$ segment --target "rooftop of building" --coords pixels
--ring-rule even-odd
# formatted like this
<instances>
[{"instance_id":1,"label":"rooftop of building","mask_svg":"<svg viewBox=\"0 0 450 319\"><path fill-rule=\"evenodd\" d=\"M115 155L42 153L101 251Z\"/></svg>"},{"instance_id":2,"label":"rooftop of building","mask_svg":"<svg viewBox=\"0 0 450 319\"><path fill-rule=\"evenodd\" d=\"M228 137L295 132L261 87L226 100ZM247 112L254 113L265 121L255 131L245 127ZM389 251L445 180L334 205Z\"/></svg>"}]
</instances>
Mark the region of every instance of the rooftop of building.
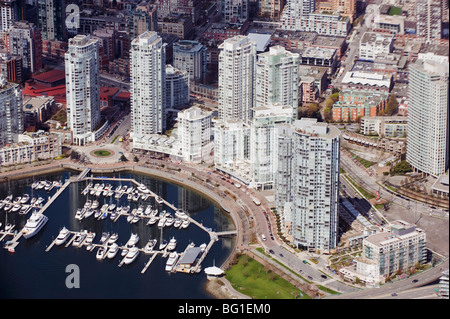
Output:
<instances>
[{"instance_id":1,"label":"rooftop of building","mask_svg":"<svg viewBox=\"0 0 450 319\"><path fill-rule=\"evenodd\" d=\"M59 70L55 69L47 72L41 73L37 75L33 75L32 78L40 82L47 83L52 83L60 81L65 79L65 71L63 70Z\"/></svg>"},{"instance_id":2,"label":"rooftop of building","mask_svg":"<svg viewBox=\"0 0 450 319\"><path fill-rule=\"evenodd\" d=\"M372 44L386 46L390 46L394 39L394 36L390 34L379 33L375 32L365 32L362 37L360 41L361 44Z\"/></svg>"},{"instance_id":3,"label":"rooftop of building","mask_svg":"<svg viewBox=\"0 0 450 319\"><path fill-rule=\"evenodd\" d=\"M336 53L336 49L319 47L309 47L303 51L302 56L303 57L319 58L324 59L332 59L335 55Z\"/></svg>"},{"instance_id":4,"label":"rooftop of building","mask_svg":"<svg viewBox=\"0 0 450 319\"><path fill-rule=\"evenodd\" d=\"M391 87L392 75L390 74L379 74L371 72L353 71L349 71L345 73L345 74L342 80L342 84L355 84L375 86L386 87Z\"/></svg>"}]
</instances>

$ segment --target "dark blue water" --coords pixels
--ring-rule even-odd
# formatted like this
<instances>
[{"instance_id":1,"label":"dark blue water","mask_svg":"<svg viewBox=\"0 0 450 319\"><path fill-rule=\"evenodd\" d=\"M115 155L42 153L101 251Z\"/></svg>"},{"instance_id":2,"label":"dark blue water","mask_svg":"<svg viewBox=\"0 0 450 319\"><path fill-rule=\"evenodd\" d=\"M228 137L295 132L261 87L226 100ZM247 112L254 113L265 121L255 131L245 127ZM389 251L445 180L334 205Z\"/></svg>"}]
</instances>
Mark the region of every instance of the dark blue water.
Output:
<instances>
[{"instance_id":1,"label":"dark blue water","mask_svg":"<svg viewBox=\"0 0 450 319\"><path fill-rule=\"evenodd\" d=\"M102 232L116 232L120 235L117 243L121 245L126 243L131 233L138 233L140 239L138 246L143 247L151 237L160 241L161 235L157 225L146 226L147 219L142 220L135 224L129 224L122 215L114 224L109 218L98 221L92 216L80 222L74 218L76 209L83 206L87 198L94 200L94 196L84 196L80 194L87 184L85 182L71 184L58 198L44 214L50 218L48 222L38 235L27 240L22 238L14 253L9 253L6 249L0 248L0 298L174 298L213 298L205 290L206 276L203 271L197 274L169 273L165 271L166 259L158 255L145 273L140 273L151 256L140 253L137 259L131 264L118 267L121 257L119 252L114 259L96 260L96 249L90 252L84 248L68 247L55 245L49 252L44 252L63 226L73 231L84 229L97 233L93 243L98 243ZM120 177L130 177L144 184L155 193L159 194L169 202L189 212L192 218L217 231L234 229L231 218L220 210L210 201L196 192L145 176L121 173ZM31 190L32 180L65 180L73 173L65 172L58 174L39 176L22 180L0 183L0 199L4 199L9 193L19 197L26 192L35 197L40 196L46 198L56 192L56 188L49 193L44 190ZM173 235L177 240L176 251L182 252L191 241L198 245L209 242L209 235L192 223L187 229L178 230L172 226L163 228L162 238L169 240ZM214 264L220 265L229 255L234 244L233 239L221 238L212 247L202 265L204 269ZM25 216L14 213L5 213L2 209L0 213L1 230L7 222L16 225L15 229L21 230L31 213ZM80 270L80 288L66 288L66 278L71 274L66 272L66 267L70 264L76 264ZM132 208L139 204L155 204L153 198L145 202L130 203ZM113 197L112 202L122 205L129 203L123 195L119 204ZM100 196L99 201L101 206L105 200L109 203L111 199ZM106 180L115 187L120 183ZM122 184L131 185L123 181ZM5 240L0 245L4 246Z\"/></svg>"}]
</instances>

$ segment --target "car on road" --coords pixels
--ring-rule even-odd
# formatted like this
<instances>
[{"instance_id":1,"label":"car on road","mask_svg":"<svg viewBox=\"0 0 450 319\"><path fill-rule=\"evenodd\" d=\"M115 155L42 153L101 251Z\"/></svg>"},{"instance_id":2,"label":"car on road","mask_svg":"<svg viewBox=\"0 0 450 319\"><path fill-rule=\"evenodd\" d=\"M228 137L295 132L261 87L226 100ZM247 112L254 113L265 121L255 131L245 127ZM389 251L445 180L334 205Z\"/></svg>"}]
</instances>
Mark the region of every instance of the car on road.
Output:
<instances>
[{"instance_id":1,"label":"car on road","mask_svg":"<svg viewBox=\"0 0 450 319\"><path fill-rule=\"evenodd\" d=\"M413 282L411 283L416 283L420 280L417 279L415 279L411 281Z\"/></svg>"},{"instance_id":2,"label":"car on road","mask_svg":"<svg viewBox=\"0 0 450 319\"><path fill-rule=\"evenodd\" d=\"M321 276L323 279L327 279L328 277L326 275L322 274Z\"/></svg>"},{"instance_id":3,"label":"car on road","mask_svg":"<svg viewBox=\"0 0 450 319\"><path fill-rule=\"evenodd\" d=\"M395 292L390 295L392 296L398 296L397 293L396 294Z\"/></svg>"},{"instance_id":4,"label":"car on road","mask_svg":"<svg viewBox=\"0 0 450 319\"><path fill-rule=\"evenodd\" d=\"M270 254L274 254L274 252L271 248L269 251Z\"/></svg>"}]
</instances>

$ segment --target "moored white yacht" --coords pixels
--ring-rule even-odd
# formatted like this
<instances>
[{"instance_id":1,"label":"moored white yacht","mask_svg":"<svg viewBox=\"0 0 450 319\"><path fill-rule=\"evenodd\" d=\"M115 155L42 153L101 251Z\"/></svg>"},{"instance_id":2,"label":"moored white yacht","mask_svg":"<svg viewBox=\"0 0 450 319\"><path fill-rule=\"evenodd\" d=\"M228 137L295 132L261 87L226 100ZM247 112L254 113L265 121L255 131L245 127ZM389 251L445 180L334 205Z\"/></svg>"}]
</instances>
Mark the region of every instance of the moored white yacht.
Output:
<instances>
[{"instance_id":1,"label":"moored white yacht","mask_svg":"<svg viewBox=\"0 0 450 319\"><path fill-rule=\"evenodd\" d=\"M119 248L118 244L114 243L110 246L110 247L108 251L107 256L110 260L111 259L115 257L119 250Z\"/></svg>"},{"instance_id":2,"label":"moored white yacht","mask_svg":"<svg viewBox=\"0 0 450 319\"><path fill-rule=\"evenodd\" d=\"M127 243L126 244L127 247L130 247L136 245L139 240L139 236L136 234L132 233Z\"/></svg>"},{"instance_id":3,"label":"moored white yacht","mask_svg":"<svg viewBox=\"0 0 450 319\"><path fill-rule=\"evenodd\" d=\"M34 212L31 216L27 221L22 231L23 231L23 236L27 239L32 237L36 235L48 221L48 217L42 214L36 213L38 212Z\"/></svg>"},{"instance_id":4,"label":"moored white yacht","mask_svg":"<svg viewBox=\"0 0 450 319\"><path fill-rule=\"evenodd\" d=\"M167 248L167 250L171 251L175 249L176 248L177 240L173 237L172 237L169 242Z\"/></svg>"},{"instance_id":5,"label":"moored white yacht","mask_svg":"<svg viewBox=\"0 0 450 319\"><path fill-rule=\"evenodd\" d=\"M146 253L151 253L157 242L157 240L155 239L150 239L146 245L145 244L144 251Z\"/></svg>"},{"instance_id":6,"label":"moored white yacht","mask_svg":"<svg viewBox=\"0 0 450 319\"><path fill-rule=\"evenodd\" d=\"M70 232L67 228L63 227L60 231L55 241L56 246L57 245L60 245L64 243L70 236Z\"/></svg>"},{"instance_id":7,"label":"moored white yacht","mask_svg":"<svg viewBox=\"0 0 450 319\"><path fill-rule=\"evenodd\" d=\"M179 256L177 252L172 252L169 254L168 261L167 259L165 270L168 271L172 271L179 257Z\"/></svg>"},{"instance_id":8,"label":"moored white yacht","mask_svg":"<svg viewBox=\"0 0 450 319\"><path fill-rule=\"evenodd\" d=\"M139 253L139 249L135 246L133 246L133 247L129 249L128 253L126 254L124 262L125 264L129 264L133 262L135 260Z\"/></svg>"}]
</instances>

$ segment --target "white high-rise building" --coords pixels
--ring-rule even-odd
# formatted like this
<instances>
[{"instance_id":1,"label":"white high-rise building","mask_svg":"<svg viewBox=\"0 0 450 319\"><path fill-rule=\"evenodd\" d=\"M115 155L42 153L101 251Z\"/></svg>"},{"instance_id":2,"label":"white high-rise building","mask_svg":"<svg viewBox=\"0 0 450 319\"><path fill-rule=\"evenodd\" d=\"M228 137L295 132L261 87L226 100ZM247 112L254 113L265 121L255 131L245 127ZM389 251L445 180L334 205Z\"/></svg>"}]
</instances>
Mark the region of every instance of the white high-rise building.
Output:
<instances>
[{"instance_id":1,"label":"white high-rise building","mask_svg":"<svg viewBox=\"0 0 450 319\"><path fill-rule=\"evenodd\" d=\"M165 62L166 58L165 45L159 35L153 31L146 31L138 37L133 40L131 44L130 54L131 64L130 68L131 76L131 83L130 88L131 98L132 132L133 136L149 134L161 134L165 131L166 125L166 118L165 114L166 104L166 69Z\"/></svg>"},{"instance_id":2,"label":"white high-rise building","mask_svg":"<svg viewBox=\"0 0 450 319\"><path fill-rule=\"evenodd\" d=\"M219 113L218 118L223 121L234 120L242 120L247 123L251 118L251 111L254 101L254 77L256 57L256 43L250 41L248 37L239 35L225 40L218 48L222 50L219 55L219 83L218 87L219 91L218 102Z\"/></svg>"},{"instance_id":3,"label":"white high-rise building","mask_svg":"<svg viewBox=\"0 0 450 319\"><path fill-rule=\"evenodd\" d=\"M277 129L280 125L291 124L293 120L293 109L290 105L272 104L253 108L253 117L250 126L250 165L251 181L250 187L264 189L272 189L274 184L275 175L278 165L278 158Z\"/></svg>"},{"instance_id":4,"label":"white high-rise building","mask_svg":"<svg viewBox=\"0 0 450 319\"><path fill-rule=\"evenodd\" d=\"M275 200L278 211L291 215L284 218L291 222L291 232L293 242L297 247L311 251L320 250L324 252L328 252L336 247L338 231L338 205L340 150L340 131L336 128L325 123L317 123L316 119L303 119L296 120L293 125L282 126L278 133L278 168L275 178Z\"/></svg>"},{"instance_id":5,"label":"white high-rise building","mask_svg":"<svg viewBox=\"0 0 450 319\"><path fill-rule=\"evenodd\" d=\"M224 122L220 121L215 123L213 130L214 132L214 159L215 167L221 170L230 172L236 168L241 164L249 163L248 162L250 151L250 126L241 120L232 120Z\"/></svg>"},{"instance_id":6,"label":"white high-rise building","mask_svg":"<svg viewBox=\"0 0 450 319\"><path fill-rule=\"evenodd\" d=\"M91 39L89 35L78 35L69 40L69 46L65 56L66 90L67 112L67 120L68 126L73 134L73 143L77 145L83 145L89 142L95 141L95 130L97 130L101 120L100 115L99 71L99 45L97 40Z\"/></svg>"},{"instance_id":7,"label":"white high-rise building","mask_svg":"<svg viewBox=\"0 0 450 319\"><path fill-rule=\"evenodd\" d=\"M290 105L293 109L293 115L295 120L297 118L299 78L298 74L299 66L299 54L286 51L284 47L278 46L272 46L268 52L258 54L256 63L255 86L256 93L255 98L256 108L271 103L279 103L282 105Z\"/></svg>"},{"instance_id":8,"label":"white high-rise building","mask_svg":"<svg viewBox=\"0 0 450 319\"><path fill-rule=\"evenodd\" d=\"M14 143L18 141L18 136L23 133L23 128L22 93L19 84L7 82L3 75L0 73L0 148L8 144Z\"/></svg>"},{"instance_id":9,"label":"white high-rise building","mask_svg":"<svg viewBox=\"0 0 450 319\"><path fill-rule=\"evenodd\" d=\"M178 135L180 142L183 161L188 162L196 162L198 163L208 158L212 150L214 145L212 141L212 112L206 112L195 106L188 109L178 112Z\"/></svg>"},{"instance_id":10,"label":"white high-rise building","mask_svg":"<svg viewBox=\"0 0 450 319\"><path fill-rule=\"evenodd\" d=\"M441 57L433 55L425 55L419 54L419 58L414 64L410 65L409 82L409 96L408 115L406 160L418 171L437 176L445 173L448 168L449 152L448 141L449 143L449 92L448 94L449 74L448 57Z\"/></svg>"}]
</instances>

